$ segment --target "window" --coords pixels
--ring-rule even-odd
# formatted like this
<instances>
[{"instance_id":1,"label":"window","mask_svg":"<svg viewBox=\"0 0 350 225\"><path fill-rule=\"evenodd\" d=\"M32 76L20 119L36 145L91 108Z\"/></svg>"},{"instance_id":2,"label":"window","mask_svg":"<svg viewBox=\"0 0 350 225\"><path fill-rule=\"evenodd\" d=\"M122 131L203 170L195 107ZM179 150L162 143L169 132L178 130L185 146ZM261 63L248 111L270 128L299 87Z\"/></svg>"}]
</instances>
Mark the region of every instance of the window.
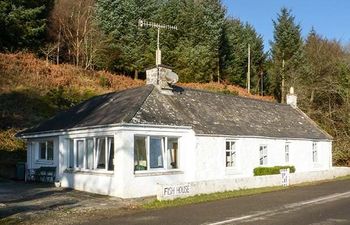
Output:
<instances>
[{"instance_id":1,"label":"window","mask_svg":"<svg viewBox=\"0 0 350 225\"><path fill-rule=\"evenodd\" d=\"M69 164L68 167L70 168L74 168L74 140L72 139L68 139L69 143L69 161L68 159Z\"/></svg>"},{"instance_id":2,"label":"window","mask_svg":"<svg viewBox=\"0 0 350 225\"><path fill-rule=\"evenodd\" d=\"M46 141L44 142L40 142L39 145L39 159L42 160L53 160L53 141Z\"/></svg>"},{"instance_id":3,"label":"window","mask_svg":"<svg viewBox=\"0 0 350 225\"><path fill-rule=\"evenodd\" d=\"M135 136L134 141L134 170L137 171L145 170L166 169L174 169L178 168L178 138L169 137L149 136Z\"/></svg>"},{"instance_id":4,"label":"window","mask_svg":"<svg viewBox=\"0 0 350 225\"><path fill-rule=\"evenodd\" d=\"M318 160L318 153L317 144L318 143L314 142L312 144L312 158L313 162L317 162Z\"/></svg>"},{"instance_id":5,"label":"window","mask_svg":"<svg viewBox=\"0 0 350 225\"><path fill-rule=\"evenodd\" d=\"M85 151L84 140L77 140L76 143L76 167L79 168L84 168L84 153Z\"/></svg>"},{"instance_id":6,"label":"window","mask_svg":"<svg viewBox=\"0 0 350 225\"><path fill-rule=\"evenodd\" d=\"M226 141L226 167L235 167L236 165L236 154L235 145L235 141Z\"/></svg>"},{"instance_id":7,"label":"window","mask_svg":"<svg viewBox=\"0 0 350 225\"><path fill-rule=\"evenodd\" d=\"M150 168L163 168L163 146L164 146L163 142L163 138L154 137L150 137Z\"/></svg>"},{"instance_id":8,"label":"window","mask_svg":"<svg viewBox=\"0 0 350 225\"><path fill-rule=\"evenodd\" d=\"M86 140L86 157L85 155L86 161L85 168L91 170L94 168L94 140L91 138L87 139Z\"/></svg>"},{"instance_id":9,"label":"window","mask_svg":"<svg viewBox=\"0 0 350 225\"><path fill-rule=\"evenodd\" d=\"M259 161L260 165L267 165L267 146L265 145L261 145L259 148L259 156L260 154Z\"/></svg>"},{"instance_id":10,"label":"window","mask_svg":"<svg viewBox=\"0 0 350 225\"><path fill-rule=\"evenodd\" d=\"M176 138L167 138L167 169L174 169L178 168L177 161L178 143L178 139Z\"/></svg>"},{"instance_id":11,"label":"window","mask_svg":"<svg viewBox=\"0 0 350 225\"><path fill-rule=\"evenodd\" d=\"M135 137L134 140L134 167L135 171L138 170L147 170L147 159L146 142L146 138L144 137Z\"/></svg>"},{"instance_id":12,"label":"window","mask_svg":"<svg viewBox=\"0 0 350 225\"><path fill-rule=\"evenodd\" d=\"M68 168L75 168L85 170L104 170L113 171L114 169L113 159L114 159L114 137L98 137L96 138L70 139L69 140L69 153Z\"/></svg>"},{"instance_id":13,"label":"window","mask_svg":"<svg viewBox=\"0 0 350 225\"><path fill-rule=\"evenodd\" d=\"M289 161L289 153L290 155L289 150L289 145L291 144L287 143L285 145L285 162L288 163Z\"/></svg>"}]
</instances>

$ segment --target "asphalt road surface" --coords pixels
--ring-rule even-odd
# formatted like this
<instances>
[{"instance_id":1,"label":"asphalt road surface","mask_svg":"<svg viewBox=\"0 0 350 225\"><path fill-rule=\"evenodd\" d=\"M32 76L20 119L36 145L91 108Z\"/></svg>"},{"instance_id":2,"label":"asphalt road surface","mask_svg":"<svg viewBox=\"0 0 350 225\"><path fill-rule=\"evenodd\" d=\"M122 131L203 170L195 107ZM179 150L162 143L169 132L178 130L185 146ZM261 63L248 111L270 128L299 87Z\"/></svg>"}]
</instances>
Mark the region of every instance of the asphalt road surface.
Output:
<instances>
[{"instance_id":1,"label":"asphalt road surface","mask_svg":"<svg viewBox=\"0 0 350 225\"><path fill-rule=\"evenodd\" d=\"M322 183L317 185L298 187L294 187L286 190L236 198L228 199L205 203L155 210L148 210L124 216L106 218L105 220L92 221L88 224L109 224L132 225L137 224L148 225L172 225L176 224L183 225L213 225L236 224L273 225L325 225L342 224L350 225L350 180Z\"/></svg>"}]
</instances>

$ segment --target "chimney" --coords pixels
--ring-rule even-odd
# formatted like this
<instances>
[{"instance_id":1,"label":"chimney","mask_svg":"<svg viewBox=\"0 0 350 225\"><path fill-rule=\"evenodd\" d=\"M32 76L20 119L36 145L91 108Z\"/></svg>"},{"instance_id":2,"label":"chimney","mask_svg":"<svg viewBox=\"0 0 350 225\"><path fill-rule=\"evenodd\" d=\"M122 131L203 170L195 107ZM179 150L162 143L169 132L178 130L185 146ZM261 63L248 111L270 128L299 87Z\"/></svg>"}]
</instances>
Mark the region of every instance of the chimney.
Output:
<instances>
[{"instance_id":1,"label":"chimney","mask_svg":"<svg viewBox=\"0 0 350 225\"><path fill-rule=\"evenodd\" d=\"M162 94L171 95L173 94L171 85L175 84L178 80L178 77L176 73L175 73L169 68L163 65L158 65L157 67L150 69L146 70L146 84L153 84Z\"/></svg>"},{"instance_id":2,"label":"chimney","mask_svg":"<svg viewBox=\"0 0 350 225\"><path fill-rule=\"evenodd\" d=\"M292 87L290 87L290 91L288 95L287 93L286 100L287 104L291 105L293 108L297 108L297 96L298 95L294 94L294 88Z\"/></svg>"}]
</instances>

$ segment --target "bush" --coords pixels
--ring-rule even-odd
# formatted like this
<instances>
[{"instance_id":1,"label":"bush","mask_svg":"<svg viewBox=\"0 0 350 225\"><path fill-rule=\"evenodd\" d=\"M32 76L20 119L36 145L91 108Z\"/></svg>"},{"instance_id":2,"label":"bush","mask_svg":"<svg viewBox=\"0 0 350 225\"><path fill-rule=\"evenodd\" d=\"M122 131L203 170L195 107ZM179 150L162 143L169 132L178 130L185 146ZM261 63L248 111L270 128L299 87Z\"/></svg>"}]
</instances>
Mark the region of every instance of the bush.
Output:
<instances>
[{"instance_id":1,"label":"bush","mask_svg":"<svg viewBox=\"0 0 350 225\"><path fill-rule=\"evenodd\" d=\"M290 169L290 173L294 173L295 171L295 167L293 166L275 166L273 167L260 167L254 168L254 176L270 175L274 174L278 174L280 173L280 169L285 169L289 168Z\"/></svg>"}]
</instances>

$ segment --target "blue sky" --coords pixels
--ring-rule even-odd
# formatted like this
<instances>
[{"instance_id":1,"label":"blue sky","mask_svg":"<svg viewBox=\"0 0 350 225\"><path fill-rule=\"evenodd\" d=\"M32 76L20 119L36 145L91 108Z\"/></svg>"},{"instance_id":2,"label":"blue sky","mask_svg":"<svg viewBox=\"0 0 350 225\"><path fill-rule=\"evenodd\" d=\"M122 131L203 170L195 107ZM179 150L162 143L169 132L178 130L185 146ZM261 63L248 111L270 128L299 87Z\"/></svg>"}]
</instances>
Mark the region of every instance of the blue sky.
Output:
<instances>
[{"instance_id":1,"label":"blue sky","mask_svg":"<svg viewBox=\"0 0 350 225\"><path fill-rule=\"evenodd\" d=\"M301 25L303 38L306 36L313 26L318 33L327 38L340 40L344 44L350 43L350 0L222 0L227 9L228 15L239 19L244 22L247 22L254 26L257 32L263 36L265 45L265 50L269 50L269 41L273 39L273 28L272 19L276 20L280 8L284 6L292 10L292 13L295 17L295 21Z\"/></svg>"}]
</instances>

